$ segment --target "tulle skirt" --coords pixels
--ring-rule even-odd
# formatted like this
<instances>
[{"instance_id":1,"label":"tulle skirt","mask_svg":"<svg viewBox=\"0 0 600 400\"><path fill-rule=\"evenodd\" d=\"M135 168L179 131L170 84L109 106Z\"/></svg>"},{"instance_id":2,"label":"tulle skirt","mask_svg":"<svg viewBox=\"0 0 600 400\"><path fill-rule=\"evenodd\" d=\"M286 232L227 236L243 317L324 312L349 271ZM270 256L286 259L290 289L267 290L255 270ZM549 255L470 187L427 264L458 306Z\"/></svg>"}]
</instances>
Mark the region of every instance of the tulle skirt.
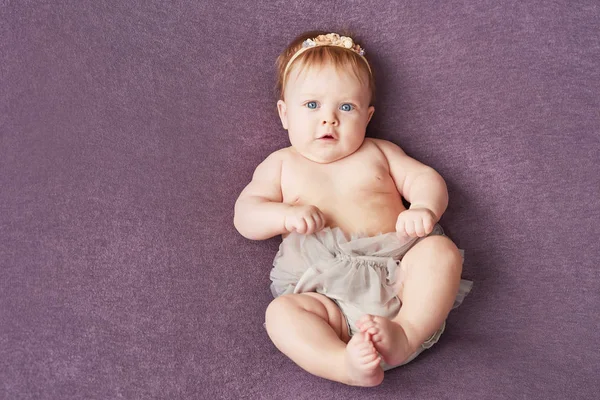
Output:
<instances>
[{"instance_id":1,"label":"tulle skirt","mask_svg":"<svg viewBox=\"0 0 600 400\"><path fill-rule=\"evenodd\" d=\"M326 228L314 234L306 235L292 233L283 240L275 257L270 275L272 283L271 290L274 297L286 294L312 292L323 294L337 303L346 318L350 335L355 334L358 330L355 323L363 314L369 314L392 318L397 314L401 307L401 302L397 295L397 288L402 279L399 266L402 258L421 238L400 239L394 232L374 236L356 235L348 238L340 228ZM459 306L472 287L472 281L462 280L454 304L454 308ZM423 348L405 362L409 362L425 348L432 347L443 331L444 325L423 346ZM430 235L443 235L443 229L437 224ZM393 366L384 366L387 370Z\"/></svg>"}]
</instances>

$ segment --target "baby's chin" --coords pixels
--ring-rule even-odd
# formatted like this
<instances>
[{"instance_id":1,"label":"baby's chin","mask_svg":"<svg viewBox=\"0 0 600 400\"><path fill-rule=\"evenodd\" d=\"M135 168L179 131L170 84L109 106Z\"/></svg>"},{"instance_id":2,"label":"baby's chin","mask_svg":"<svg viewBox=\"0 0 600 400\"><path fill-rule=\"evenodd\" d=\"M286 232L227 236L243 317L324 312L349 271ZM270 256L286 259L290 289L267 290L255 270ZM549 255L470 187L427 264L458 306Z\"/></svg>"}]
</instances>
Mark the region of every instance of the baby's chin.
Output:
<instances>
[{"instance_id":1,"label":"baby's chin","mask_svg":"<svg viewBox=\"0 0 600 400\"><path fill-rule=\"evenodd\" d=\"M294 147L294 148L298 154L311 161L320 164L329 164L340 160L347 157L355 152L357 150L351 151L343 151L329 152L322 154L318 154L317 152L300 149Z\"/></svg>"}]
</instances>

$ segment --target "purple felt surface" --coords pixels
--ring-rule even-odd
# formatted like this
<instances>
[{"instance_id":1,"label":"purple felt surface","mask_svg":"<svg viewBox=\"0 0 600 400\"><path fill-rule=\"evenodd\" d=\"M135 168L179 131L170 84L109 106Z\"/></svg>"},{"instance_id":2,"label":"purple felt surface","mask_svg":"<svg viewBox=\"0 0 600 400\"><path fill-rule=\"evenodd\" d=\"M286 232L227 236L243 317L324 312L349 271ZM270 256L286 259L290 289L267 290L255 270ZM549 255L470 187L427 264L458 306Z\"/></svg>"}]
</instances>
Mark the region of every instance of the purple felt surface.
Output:
<instances>
[{"instance_id":1,"label":"purple felt surface","mask_svg":"<svg viewBox=\"0 0 600 400\"><path fill-rule=\"evenodd\" d=\"M598 246L600 214L600 7L597 1L299 1L295 2L213 1L4 1L0 1L0 399L474 399L596 399L600 390L600 260ZM312 29L350 30L370 54L378 82L378 102L368 135L393 140L412 156L436 168L447 180L451 202L441 224L467 255L463 276L476 284L462 306L451 314L445 334L435 347L408 366L388 372L382 386L369 389L347 387L308 375L274 349L262 327L264 311L270 300L268 272L279 241L250 242L237 234L232 223L234 202L255 168L269 153L288 144L275 112L275 57L296 34Z\"/></svg>"}]
</instances>

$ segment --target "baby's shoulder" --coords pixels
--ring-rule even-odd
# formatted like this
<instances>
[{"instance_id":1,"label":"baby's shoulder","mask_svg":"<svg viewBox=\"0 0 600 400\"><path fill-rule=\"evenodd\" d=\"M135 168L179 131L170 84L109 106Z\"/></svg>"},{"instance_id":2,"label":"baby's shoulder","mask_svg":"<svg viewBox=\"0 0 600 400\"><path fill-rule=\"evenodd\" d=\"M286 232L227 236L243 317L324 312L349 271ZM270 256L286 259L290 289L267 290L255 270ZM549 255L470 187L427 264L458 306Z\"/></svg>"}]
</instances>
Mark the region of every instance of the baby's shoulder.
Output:
<instances>
[{"instance_id":1,"label":"baby's shoulder","mask_svg":"<svg viewBox=\"0 0 600 400\"><path fill-rule=\"evenodd\" d=\"M302 165L305 159L300 153L291 146L275 151L268 156L267 159L272 160L271 163L277 163L283 167L297 165Z\"/></svg>"},{"instance_id":2,"label":"baby's shoulder","mask_svg":"<svg viewBox=\"0 0 600 400\"><path fill-rule=\"evenodd\" d=\"M382 151L384 151L390 149L401 149L398 145L390 141L382 139L374 138L365 138L365 142L368 142Z\"/></svg>"},{"instance_id":3,"label":"baby's shoulder","mask_svg":"<svg viewBox=\"0 0 600 400\"><path fill-rule=\"evenodd\" d=\"M281 170L282 165L290 158L290 147L277 150L268 155L255 169L255 176L273 176L278 174Z\"/></svg>"},{"instance_id":4,"label":"baby's shoulder","mask_svg":"<svg viewBox=\"0 0 600 400\"><path fill-rule=\"evenodd\" d=\"M372 138L365 138L365 142L368 142L374 149L383 155L387 158L400 155L405 155L404 151L396 144L390 141L382 139Z\"/></svg>"},{"instance_id":5,"label":"baby's shoulder","mask_svg":"<svg viewBox=\"0 0 600 400\"><path fill-rule=\"evenodd\" d=\"M287 147L275 151L268 155L265 159L261 164L280 164L285 162L291 158L292 154L292 147Z\"/></svg>"}]
</instances>

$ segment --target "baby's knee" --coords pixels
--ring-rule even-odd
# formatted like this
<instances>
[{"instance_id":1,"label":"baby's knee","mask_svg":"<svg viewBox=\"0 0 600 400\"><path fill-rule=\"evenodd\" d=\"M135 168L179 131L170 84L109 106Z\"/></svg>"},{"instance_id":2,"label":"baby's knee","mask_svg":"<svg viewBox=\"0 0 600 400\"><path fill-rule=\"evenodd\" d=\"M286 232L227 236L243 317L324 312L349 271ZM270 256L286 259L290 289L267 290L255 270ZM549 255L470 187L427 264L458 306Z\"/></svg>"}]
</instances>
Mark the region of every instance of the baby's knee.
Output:
<instances>
[{"instance_id":1,"label":"baby's knee","mask_svg":"<svg viewBox=\"0 0 600 400\"><path fill-rule=\"evenodd\" d=\"M428 237L429 243L433 250L439 253L444 254L449 258L456 260L462 260L462 258L459 250L452 240L446 236L438 235Z\"/></svg>"},{"instance_id":2,"label":"baby's knee","mask_svg":"<svg viewBox=\"0 0 600 400\"><path fill-rule=\"evenodd\" d=\"M433 235L425 238L416 245L414 249L417 250L411 254L407 254L407 256L413 256L417 260L421 261L428 258L430 259L430 264L439 268L441 268L460 275L462 271L463 260L462 255L457 247L448 237L439 235Z\"/></svg>"},{"instance_id":3,"label":"baby's knee","mask_svg":"<svg viewBox=\"0 0 600 400\"><path fill-rule=\"evenodd\" d=\"M278 297L271 301L267 308L265 312L265 322L268 328L270 324L274 321L281 320L281 317L289 312L290 308L295 307L294 302L290 295L283 295Z\"/></svg>"}]
</instances>

